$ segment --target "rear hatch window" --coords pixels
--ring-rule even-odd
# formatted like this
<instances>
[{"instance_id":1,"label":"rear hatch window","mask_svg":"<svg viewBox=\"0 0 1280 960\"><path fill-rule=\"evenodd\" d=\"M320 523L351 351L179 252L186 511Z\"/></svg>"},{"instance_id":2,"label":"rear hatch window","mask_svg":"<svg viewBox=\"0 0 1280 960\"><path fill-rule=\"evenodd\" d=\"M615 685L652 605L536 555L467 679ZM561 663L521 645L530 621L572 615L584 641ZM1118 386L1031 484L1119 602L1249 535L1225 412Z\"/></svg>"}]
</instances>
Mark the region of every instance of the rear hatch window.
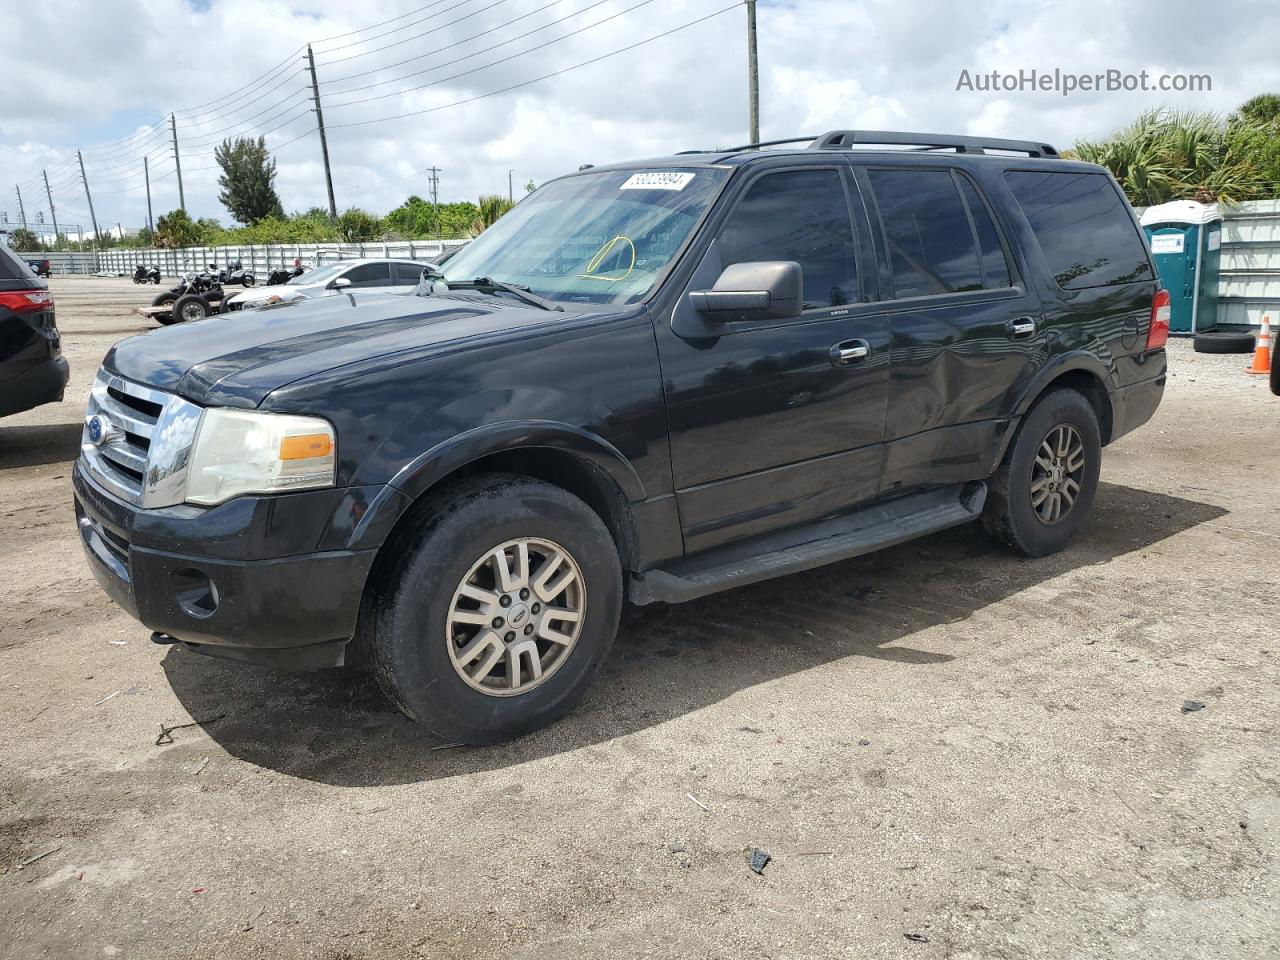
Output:
<instances>
[{"instance_id":1,"label":"rear hatch window","mask_svg":"<svg viewBox=\"0 0 1280 960\"><path fill-rule=\"evenodd\" d=\"M8 247L0 242L0 290L14 290L47 289L47 282L33 273L26 262L13 253Z\"/></svg>"}]
</instances>

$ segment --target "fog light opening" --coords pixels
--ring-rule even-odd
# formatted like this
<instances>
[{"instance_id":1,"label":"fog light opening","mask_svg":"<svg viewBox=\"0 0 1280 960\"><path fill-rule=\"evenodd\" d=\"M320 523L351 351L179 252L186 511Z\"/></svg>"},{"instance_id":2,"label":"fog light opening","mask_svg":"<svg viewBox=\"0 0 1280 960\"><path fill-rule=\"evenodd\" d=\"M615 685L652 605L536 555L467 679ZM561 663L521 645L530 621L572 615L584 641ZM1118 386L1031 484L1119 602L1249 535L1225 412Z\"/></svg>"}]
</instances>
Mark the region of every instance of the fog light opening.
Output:
<instances>
[{"instance_id":1,"label":"fog light opening","mask_svg":"<svg viewBox=\"0 0 1280 960\"><path fill-rule=\"evenodd\" d=\"M192 617L203 619L213 614L217 608L219 601L218 593L215 584L205 573L193 568L186 568L174 572L171 577L177 601L182 610Z\"/></svg>"}]
</instances>

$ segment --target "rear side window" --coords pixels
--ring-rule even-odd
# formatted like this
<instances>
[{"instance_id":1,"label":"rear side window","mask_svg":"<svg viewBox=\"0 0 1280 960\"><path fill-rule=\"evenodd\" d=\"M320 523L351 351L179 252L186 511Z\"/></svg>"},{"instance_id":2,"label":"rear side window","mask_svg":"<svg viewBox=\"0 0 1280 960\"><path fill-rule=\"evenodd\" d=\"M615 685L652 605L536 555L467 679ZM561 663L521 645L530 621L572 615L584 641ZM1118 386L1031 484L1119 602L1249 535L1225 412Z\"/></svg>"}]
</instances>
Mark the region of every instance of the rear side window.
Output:
<instances>
[{"instance_id":1,"label":"rear side window","mask_svg":"<svg viewBox=\"0 0 1280 960\"><path fill-rule=\"evenodd\" d=\"M419 265L398 262L392 264L393 284L397 286L416 286L421 280L423 267Z\"/></svg>"},{"instance_id":2,"label":"rear side window","mask_svg":"<svg viewBox=\"0 0 1280 960\"><path fill-rule=\"evenodd\" d=\"M874 191L891 263L895 297L900 298L947 294L984 289L983 271L978 252L978 245L968 211L951 172L946 170L871 169L868 173Z\"/></svg>"},{"instance_id":3,"label":"rear side window","mask_svg":"<svg viewBox=\"0 0 1280 960\"><path fill-rule=\"evenodd\" d=\"M360 265L349 270L344 276L351 281L351 288L385 286L390 286L390 276L389 265L385 262L380 262Z\"/></svg>"},{"instance_id":4,"label":"rear side window","mask_svg":"<svg viewBox=\"0 0 1280 960\"><path fill-rule=\"evenodd\" d=\"M1154 278L1144 243L1134 223L1128 206L1109 178L1102 174L1037 171L1010 171L1004 175L1036 237L1057 283L1066 290L1122 284Z\"/></svg>"},{"instance_id":5,"label":"rear side window","mask_svg":"<svg viewBox=\"0 0 1280 960\"><path fill-rule=\"evenodd\" d=\"M764 175L749 187L728 218L717 242L723 267L742 262L785 260L799 262L803 271L805 308L829 307L857 302L859 298L852 229L842 181L835 170L797 170Z\"/></svg>"}]
</instances>

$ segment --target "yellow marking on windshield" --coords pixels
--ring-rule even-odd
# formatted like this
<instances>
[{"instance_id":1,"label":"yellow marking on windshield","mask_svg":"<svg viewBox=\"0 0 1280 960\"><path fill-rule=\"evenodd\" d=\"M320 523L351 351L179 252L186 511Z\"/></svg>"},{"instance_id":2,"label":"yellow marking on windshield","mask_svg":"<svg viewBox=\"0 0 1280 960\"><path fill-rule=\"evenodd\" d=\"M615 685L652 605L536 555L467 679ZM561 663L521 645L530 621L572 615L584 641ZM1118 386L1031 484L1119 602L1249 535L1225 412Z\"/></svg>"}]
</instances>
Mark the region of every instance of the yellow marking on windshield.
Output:
<instances>
[{"instance_id":1,"label":"yellow marking on windshield","mask_svg":"<svg viewBox=\"0 0 1280 960\"><path fill-rule=\"evenodd\" d=\"M586 273L577 276L582 279L597 280L609 282L619 282L628 278L635 268L637 257L636 247L630 239L624 235L617 235L602 246L586 265ZM593 273L620 242L626 243L630 251L630 263L623 274L619 276L600 275Z\"/></svg>"}]
</instances>

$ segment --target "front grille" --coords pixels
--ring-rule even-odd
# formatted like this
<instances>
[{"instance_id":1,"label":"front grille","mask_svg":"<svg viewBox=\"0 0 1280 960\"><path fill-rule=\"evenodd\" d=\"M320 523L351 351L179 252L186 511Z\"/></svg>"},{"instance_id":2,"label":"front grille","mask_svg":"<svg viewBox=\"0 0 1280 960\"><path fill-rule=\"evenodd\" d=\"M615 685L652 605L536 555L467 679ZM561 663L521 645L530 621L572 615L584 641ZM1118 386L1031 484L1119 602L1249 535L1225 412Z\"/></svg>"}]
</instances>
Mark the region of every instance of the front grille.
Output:
<instances>
[{"instance_id":1,"label":"front grille","mask_svg":"<svg viewBox=\"0 0 1280 960\"><path fill-rule=\"evenodd\" d=\"M115 496L141 507L167 506L183 502L186 465L202 409L177 396L138 384L100 369L91 391L82 438L81 459L86 473ZM99 431L98 442L91 435L91 427Z\"/></svg>"}]
</instances>

